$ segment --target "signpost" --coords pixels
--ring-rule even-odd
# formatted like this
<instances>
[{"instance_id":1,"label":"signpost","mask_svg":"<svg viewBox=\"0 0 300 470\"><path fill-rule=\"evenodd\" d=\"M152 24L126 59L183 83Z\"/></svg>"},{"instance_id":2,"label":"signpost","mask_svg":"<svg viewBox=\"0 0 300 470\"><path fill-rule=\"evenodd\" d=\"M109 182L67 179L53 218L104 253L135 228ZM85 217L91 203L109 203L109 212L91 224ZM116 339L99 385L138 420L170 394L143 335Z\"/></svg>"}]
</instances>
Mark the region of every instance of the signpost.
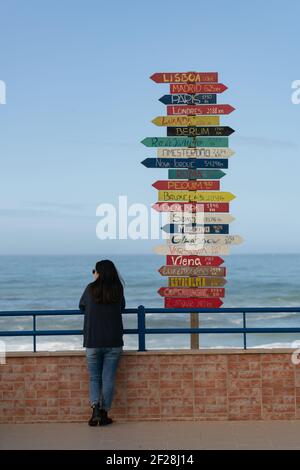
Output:
<instances>
[{"instance_id":1,"label":"signpost","mask_svg":"<svg viewBox=\"0 0 300 470\"><path fill-rule=\"evenodd\" d=\"M169 266L173 266L192 267L190 268L205 266L209 266L218 267L225 262L221 257L217 256L198 256L192 255L186 256L178 255L180 256L167 255L166 258L166 264ZM225 272L221 275L225 277Z\"/></svg>"},{"instance_id":2,"label":"signpost","mask_svg":"<svg viewBox=\"0 0 300 470\"><path fill-rule=\"evenodd\" d=\"M228 159L197 159L193 158L189 159L181 158L147 158L141 162L141 163L148 168L186 168L190 169L203 168L228 168Z\"/></svg>"},{"instance_id":3,"label":"signpost","mask_svg":"<svg viewBox=\"0 0 300 470\"><path fill-rule=\"evenodd\" d=\"M198 191L168 190L170 191L162 190L158 190L158 201L183 201L190 202L188 201L203 202L228 202L232 201L235 197L232 193L228 192L214 191L204 192Z\"/></svg>"},{"instance_id":4,"label":"signpost","mask_svg":"<svg viewBox=\"0 0 300 470\"><path fill-rule=\"evenodd\" d=\"M226 279L224 278L204 277L169 277L168 280L168 286L171 287L221 287L225 285L226 283Z\"/></svg>"},{"instance_id":5,"label":"signpost","mask_svg":"<svg viewBox=\"0 0 300 470\"><path fill-rule=\"evenodd\" d=\"M243 239L238 235L232 235L212 234L208 235L204 234L205 235L189 234L174 234L166 243L179 244L184 244L186 243L191 244L195 244L195 245L199 244L203 246L207 245L211 246L211 245L215 246L220 245L237 245L242 243Z\"/></svg>"},{"instance_id":6,"label":"signpost","mask_svg":"<svg viewBox=\"0 0 300 470\"><path fill-rule=\"evenodd\" d=\"M172 265L163 266L159 269L159 273L163 276L203 276L222 277L226 276L226 268L221 266L206 266L208 265L200 266L194 266ZM179 258L174 256L171 258ZM170 256L166 257L170 259ZM215 258L211 257L209 258ZM220 257L215 257L216 258Z\"/></svg>"},{"instance_id":7,"label":"signpost","mask_svg":"<svg viewBox=\"0 0 300 470\"><path fill-rule=\"evenodd\" d=\"M161 287L158 291L159 294L164 297L196 297L194 298L201 297L224 297L225 293L225 288L181 288L173 287L175 288L167 287Z\"/></svg>"},{"instance_id":8,"label":"signpost","mask_svg":"<svg viewBox=\"0 0 300 470\"><path fill-rule=\"evenodd\" d=\"M210 308L212 309L221 307L223 303L220 298L182 298L170 297L172 298L165 297L165 305L164 303L165 308L192 308L190 309L197 308ZM194 313L190 315L195 315Z\"/></svg>"},{"instance_id":9,"label":"signpost","mask_svg":"<svg viewBox=\"0 0 300 470\"><path fill-rule=\"evenodd\" d=\"M152 185L155 189L160 190L186 190L190 191L205 190L220 190L220 182L211 180L199 181L178 181L162 180L154 182Z\"/></svg>"},{"instance_id":10,"label":"signpost","mask_svg":"<svg viewBox=\"0 0 300 470\"><path fill-rule=\"evenodd\" d=\"M204 137L211 136L227 136L231 135L234 131L231 127L227 126L201 126L199 127L167 127L167 136L200 136Z\"/></svg>"},{"instance_id":11,"label":"signpost","mask_svg":"<svg viewBox=\"0 0 300 470\"><path fill-rule=\"evenodd\" d=\"M175 72L173 73L157 73L153 74L150 78L157 83L213 83L218 82L218 72Z\"/></svg>"},{"instance_id":12,"label":"signpost","mask_svg":"<svg viewBox=\"0 0 300 470\"><path fill-rule=\"evenodd\" d=\"M176 83L170 85L170 94L186 93L190 94L205 93L221 93L227 90L227 86L221 83L206 84L194 83Z\"/></svg>"},{"instance_id":13,"label":"signpost","mask_svg":"<svg viewBox=\"0 0 300 470\"><path fill-rule=\"evenodd\" d=\"M229 234L229 225L221 224L197 224L199 225L193 224L165 224L161 229L167 233L180 233L184 234L188 233L211 234Z\"/></svg>"},{"instance_id":14,"label":"signpost","mask_svg":"<svg viewBox=\"0 0 300 470\"><path fill-rule=\"evenodd\" d=\"M209 203L200 203L192 202L188 203L182 202L158 202L152 205L152 207L155 210L159 212L178 212L182 211L191 212L229 212L229 203L221 203L217 202Z\"/></svg>"},{"instance_id":15,"label":"signpost","mask_svg":"<svg viewBox=\"0 0 300 470\"><path fill-rule=\"evenodd\" d=\"M227 173L225 173L221 170L217 170L183 169L171 169L169 170L168 171L168 175L169 179L187 179L191 180L202 179L221 179Z\"/></svg>"},{"instance_id":16,"label":"signpost","mask_svg":"<svg viewBox=\"0 0 300 470\"><path fill-rule=\"evenodd\" d=\"M214 147L192 147L180 148L164 147L162 148L157 148L157 157L160 158L229 158L235 154L235 153L232 149L223 147L218 148L218 147L212 148Z\"/></svg>"},{"instance_id":17,"label":"signpost","mask_svg":"<svg viewBox=\"0 0 300 470\"><path fill-rule=\"evenodd\" d=\"M198 137L191 138L193 137L149 137L145 138L141 141L145 146L150 147L190 147L188 146L197 147L228 147L228 137L205 137L205 138L196 136Z\"/></svg>"},{"instance_id":18,"label":"signpost","mask_svg":"<svg viewBox=\"0 0 300 470\"><path fill-rule=\"evenodd\" d=\"M168 91L158 100L166 106L166 115L156 117L151 121L160 128L166 128L167 136L147 137L141 142L150 149L156 148L156 159L152 154L141 162L147 168L168 169L168 179L157 180L152 186L158 191L158 200L152 207L155 211L168 213L167 222L162 228L166 239L165 244L154 247L155 254L166 255L166 263L158 270L162 277L168 277L167 284L157 291L164 299L165 308L219 308L223 303L221 299L225 296L226 270L222 256L228 255L231 246L239 244L243 241L240 235L230 235L230 225L235 219L229 212L229 204L236 196L230 192L221 190L221 180L225 174L224 169L228 169L228 159L236 153L229 147L229 136L236 132L231 127L221 124L221 116L230 114L235 108L228 104L217 104L218 94L223 93L228 87L222 83L218 83L218 72L164 72L153 74L150 78L157 83L170 84ZM190 327L199 327L199 318L197 313L190 312ZM191 337L191 348L199 348L199 335L195 332Z\"/></svg>"},{"instance_id":19,"label":"signpost","mask_svg":"<svg viewBox=\"0 0 300 470\"><path fill-rule=\"evenodd\" d=\"M154 247L154 253L161 255L200 255L204 256L209 255L227 255L230 253L228 245L224 245L216 246L213 245L200 248L196 245L191 248L191 246L186 244L181 244L173 245L167 244L169 245L158 245Z\"/></svg>"},{"instance_id":20,"label":"signpost","mask_svg":"<svg viewBox=\"0 0 300 470\"><path fill-rule=\"evenodd\" d=\"M175 116L159 116L153 119L151 122L158 126L185 126L216 125L216 126L220 124L220 116L179 116L173 115Z\"/></svg>"},{"instance_id":21,"label":"signpost","mask_svg":"<svg viewBox=\"0 0 300 470\"><path fill-rule=\"evenodd\" d=\"M169 214L169 219L170 223L177 223L184 224L182 223L191 224L195 224L199 223L206 224L229 224L236 219L229 214L224 213L224 214L211 213L179 212L173 212Z\"/></svg>"},{"instance_id":22,"label":"signpost","mask_svg":"<svg viewBox=\"0 0 300 470\"><path fill-rule=\"evenodd\" d=\"M181 105L212 104L216 104L216 94L168 94L170 95L165 95L160 98L159 101L166 105L174 104L177 105Z\"/></svg>"},{"instance_id":23,"label":"signpost","mask_svg":"<svg viewBox=\"0 0 300 470\"><path fill-rule=\"evenodd\" d=\"M227 104L222 105L215 104L217 105L182 105L184 106L171 105L167 106L167 115L196 115L194 114L203 115L224 115L229 114L234 111L235 108Z\"/></svg>"}]
</instances>

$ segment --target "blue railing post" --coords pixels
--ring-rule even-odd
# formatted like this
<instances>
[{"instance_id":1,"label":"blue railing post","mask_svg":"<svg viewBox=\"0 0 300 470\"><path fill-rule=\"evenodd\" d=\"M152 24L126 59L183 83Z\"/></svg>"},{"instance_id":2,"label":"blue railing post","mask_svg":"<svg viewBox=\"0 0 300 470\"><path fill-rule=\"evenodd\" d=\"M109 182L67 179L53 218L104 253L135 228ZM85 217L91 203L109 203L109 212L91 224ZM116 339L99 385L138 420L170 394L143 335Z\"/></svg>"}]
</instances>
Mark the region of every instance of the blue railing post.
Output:
<instances>
[{"instance_id":1,"label":"blue railing post","mask_svg":"<svg viewBox=\"0 0 300 470\"><path fill-rule=\"evenodd\" d=\"M247 341L246 332L244 332L243 335L244 348L246 351L247 347ZM243 328L246 328L246 314L247 313L243 312Z\"/></svg>"},{"instance_id":2,"label":"blue railing post","mask_svg":"<svg viewBox=\"0 0 300 470\"><path fill-rule=\"evenodd\" d=\"M33 352L36 352L36 316L37 315L33 314Z\"/></svg>"},{"instance_id":3,"label":"blue railing post","mask_svg":"<svg viewBox=\"0 0 300 470\"><path fill-rule=\"evenodd\" d=\"M143 305L140 305L138 308L138 350L140 351L144 351L146 350L145 343L145 309Z\"/></svg>"}]
</instances>

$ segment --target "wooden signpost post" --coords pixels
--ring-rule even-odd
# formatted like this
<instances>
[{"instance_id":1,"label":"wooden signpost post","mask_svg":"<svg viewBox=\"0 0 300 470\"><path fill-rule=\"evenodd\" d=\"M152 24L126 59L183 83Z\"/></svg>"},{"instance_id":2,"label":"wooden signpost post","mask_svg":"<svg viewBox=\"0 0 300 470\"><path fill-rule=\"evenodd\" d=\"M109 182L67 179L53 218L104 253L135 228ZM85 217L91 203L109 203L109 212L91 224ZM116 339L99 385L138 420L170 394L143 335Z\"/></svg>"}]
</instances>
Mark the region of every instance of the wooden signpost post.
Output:
<instances>
[{"instance_id":1,"label":"wooden signpost post","mask_svg":"<svg viewBox=\"0 0 300 470\"><path fill-rule=\"evenodd\" d=\"M141 162L147 168L168 169L168 179L157 180L152 186L158 191L158 200L152 207L155 211L168 213L168 222L161 229L168 238L166 244L157 246L153 249L157 254L166 255L166 263L158 270L162 277L168 277L167 286L162 287L157 291L164 299L165 308L220 308L224 302L220 299L225 296L226 270L222 256L229 254L230 247L243 241L239 235L230 235L230 225L234 218L229 212L229 203L236 197L230 192L221 190L220 180L225 176L224 169L228 169L228 159L236 153L229 147L228 138L235 131L230 127L221 125L221 116L229 114L235 110L230 104L217 104L217 97L227 89L226 85L218 83L218 72L163 72L154 74L150 77L154 82L169 84L169 90L158 100L166 106L166 115L156 117L151 121L160 128L166 128L166 136L147 137L141 142L150 150L156 148L156 159L152 154ZM191 327L199 327L199 315L191 312L190 319ZM194 333L191 337L191 348L199 348L199 335Z\"/></svg>"}]
</instances>

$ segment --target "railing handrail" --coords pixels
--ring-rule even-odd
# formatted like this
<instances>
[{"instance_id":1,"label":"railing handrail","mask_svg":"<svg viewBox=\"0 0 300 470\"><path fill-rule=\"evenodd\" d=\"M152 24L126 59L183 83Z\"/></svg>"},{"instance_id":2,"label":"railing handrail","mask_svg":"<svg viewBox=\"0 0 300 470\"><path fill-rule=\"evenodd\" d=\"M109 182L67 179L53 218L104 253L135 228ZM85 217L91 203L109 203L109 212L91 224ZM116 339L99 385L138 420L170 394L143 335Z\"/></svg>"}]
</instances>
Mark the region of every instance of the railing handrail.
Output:
<instances>
[{"instance_id":1,"label":"railing handrail","mask_svg":"<svg viewBox=\"0 0 300 470\"><path fill-rule=\"evenodd\" d=\"M170 308L155 308L142 306L145 313L245 313L295 313L300 312L300 307L248 307L204 308L186 308L182 309ZM48 310L16 310L0 311L0 316L26 316L39 315L43 316L60 315L82 315L85 313L78 309L65 309L61 310L53 309ZM127 314L138 314L138 308L126 308L121 312Z\"/></svg>"},{"instance_id":2,"label":"railing handrail","mask_svg":"<svg viewBox=\"0 0 300 470\"><path fill-rule=\"evenodd\" d=\"M199 309L181 309L149 308L141 305L137 308L130 308L124 309L122 313L127 314L137 314L138 328L124 329L124 334L138 334L139 351L146 351L146 334L198 334L217 333L221 334L228 333L235 333L243 335L244 349L247 349L247 334L256 333L300 333L300 327L262 327L248 328L246 324L246 314L253 313L300 313L300 307L238 307L211 309L207 308ZM243 316L243 327L230 327L224 328L217 327L201 328L197 327L185 328L146 328L146 313L188 313L241 313ZM36 353L36 336L43 336L82 335L83 331L75 329L73 330L38 330L36 327L36 320L37 316L82 315L85 313L78 310L52 310L32 310L10 311L0 311L0 317L6 317L29 316L33 317L33 330L16 330L0 331L0 337L9 336L33 336L33 349Z\"/></svg>"}]
</instances>

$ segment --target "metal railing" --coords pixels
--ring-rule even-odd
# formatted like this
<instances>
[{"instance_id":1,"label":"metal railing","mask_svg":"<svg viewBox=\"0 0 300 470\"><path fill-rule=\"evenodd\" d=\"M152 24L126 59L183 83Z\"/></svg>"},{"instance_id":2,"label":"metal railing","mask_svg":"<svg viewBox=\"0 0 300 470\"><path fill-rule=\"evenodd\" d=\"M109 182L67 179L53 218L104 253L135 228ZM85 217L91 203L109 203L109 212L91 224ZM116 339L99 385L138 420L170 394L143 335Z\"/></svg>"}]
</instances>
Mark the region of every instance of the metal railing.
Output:
<instances>
[{"instance_id":1,"label":"metal railing","mask_svg":"<svg viewBox=\"0 0 300 470\"><path fill-rule=\"evenodd\" d=\"M146 351L146 336L150 334L197 334L243 334L243 348L247 350L247 335L255 333L300 333L300 327L247 327L247 314L270 313L300 313L300 307L264 308L230 308L208 309L176 309L154 308L148 308L141 305L137 308L124 310L123 314L133 314L137 315L137 328L124 329L124 334L133 334L138 335L138 351ZM162 314L168 314L221 313L242 314L243 327L230 327L168 328L146 328L146 314ZM0 312L0 317L32 317L32 330L14 330L0 331L0 337L9 337L32 336L33 340L33 352L37 351L36 339L38 336L67 335L82 335L83 331L66 329L62 330L37 329L37 317L48 316L65 316L84 315L80 310L34 310L32 311L4 311Z\"/></svg>"}]
</instances>

